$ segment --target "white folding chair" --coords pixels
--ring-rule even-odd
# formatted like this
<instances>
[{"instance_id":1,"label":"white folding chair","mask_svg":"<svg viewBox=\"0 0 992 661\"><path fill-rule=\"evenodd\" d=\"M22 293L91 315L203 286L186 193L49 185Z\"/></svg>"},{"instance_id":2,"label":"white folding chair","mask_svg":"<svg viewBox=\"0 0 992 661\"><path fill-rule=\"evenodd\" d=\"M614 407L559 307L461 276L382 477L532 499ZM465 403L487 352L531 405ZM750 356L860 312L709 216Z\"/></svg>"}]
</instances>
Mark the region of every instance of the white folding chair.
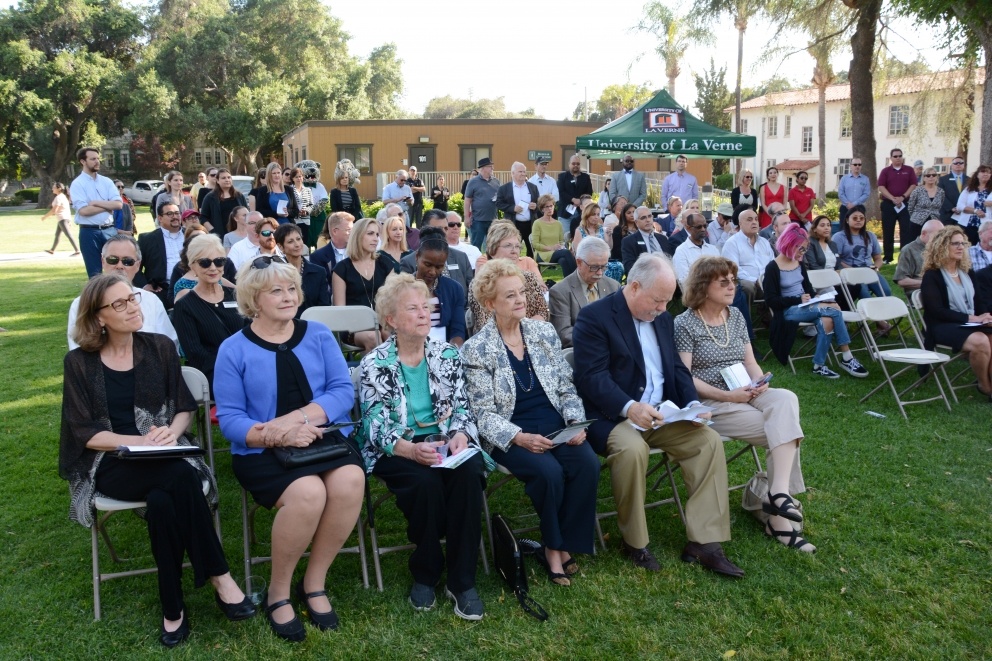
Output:
<instances>
[{"instance_id":1,"label":"white folding chair","mask_svg":"<svg viewBox=\"0 0 992 661\"><path fill-rule=\"evenodd\" d=\"M378 329L378 322L375 311L371 308L366 306L347 306L316 306L306 309L300 317L306 321L313 321L321 323L328 327L337 337L344 353L355 353L361 351L361 347L345 343L340 338L341 333L354 333Z\"/></svg>"},{"instance_id":2,"label":"white folding chair","mask_svg":"<svg viewBox=\"0 0 992 661\"><path fill-rule=\"evenodd\" d=\"M977 382L972 373L970 365L966 363L961 369L948 378L948 386L955 403L959 402L955 390L973 388ZM925 332L926 326L923 314L924 310L922 299L922 291L918 289L910 293L910 310L915 313L914 318L921 328ZM967 354L963 352L954 353L950 346L937 344L934 350L946 352L950 357L949 365L957 361L965 361ZM964 376L972 376L968 381L955 385Z\"/></svg>"},{"instance_id":3,"label":"white folding chair","mask_svg":"<svg viewBox=\"0 0 992 661\"><path fill-rule=\"evenodd\" d=\"M842 290L846 290L838 272L831 269L819 269L817 270L809 270L807 273L814 290L818 291L832 287L838 292L835 300L849 302ZM842 310L842 316L852 338L852 345L855 336L860 336L862 331L861 326L862 316L851 306L849 310ZM830 348L834 359L839 362L837 348L831 343ZM856 348L852 346L851 351L865 350L864 347ZM850 332L852 323L854 332Z\"/></svg>"},{"instance_id":4,"label":"white folding chair","mask_svg":"<svg viewBox=\"0 0 992 661\"><path fill-rule=\"evenodd\" d=\"M181 366L182 374L187 387L200 407L191 421L190 432L195 422L198 444L207 451L208 463L212 472L216 474L215 469L211 419L210 410L213 404L210 395L209 383L205 375L199 370L190 366Z\"/></svg>"},{"instance_id":5,"label":"white folding chair","mask_svg":"<svg viewBox=\"0 0 992 661\"><path fill-rule=\"evenodd\" d=\"M946 382L947 376L944 366L950 359L947 355L919 348L905 347L888 350L881 350L871 332L865 332L870 352L881 366L885 380L861 399L862 403L888 384L904 418L909 420L905 410L906 405L942 400L950 412L951 408L939 376L935 375L938 371L942 373ZM870 322L885 321L894 321L898 324L904 317L917 346L922 348L922 343L915 323L905 303L900 298L890 297L860 299L857 304L857 308L864 318L861 326L866 327ZM937 387L939 395L926 398L911 400L903 399L903 395L913 390L932 376L936 376L933 380ZM904 373L921 365L925 365L931 368L929 372L901 390L897 389L894 379ZM891 375L887 366L888 362L906 365Z\"/></svg>"},{"instance_id":6,"label":"white folding chair","mask_svg":"<svg viewBox=\"0 0 992 661\"><path fill-rule=\"evenodd\" d=\"M843 285L840 289L847 303L850 310L859 310L856 299L851 292L851 288L866 285L878 284L880 276L878 272L873 269L865 267L850 267L839 270L839 274ZM879 344L876 340L873 344L877 347L885 348L892 347L910 347L898 323L896 323L893 330L898 334L899 341ZM868 336L874 336L870 324L860 323L860 329L866 348L868 345Z\"/></svg>"}]
</instances>

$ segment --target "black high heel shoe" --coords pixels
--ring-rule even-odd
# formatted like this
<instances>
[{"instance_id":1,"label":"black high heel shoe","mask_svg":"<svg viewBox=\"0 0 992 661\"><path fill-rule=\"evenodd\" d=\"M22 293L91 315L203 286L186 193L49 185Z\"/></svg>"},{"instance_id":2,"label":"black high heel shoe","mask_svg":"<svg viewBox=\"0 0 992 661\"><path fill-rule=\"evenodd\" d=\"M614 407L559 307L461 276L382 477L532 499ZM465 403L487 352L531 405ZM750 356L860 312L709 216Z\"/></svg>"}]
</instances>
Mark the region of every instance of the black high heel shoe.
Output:
<instances>
[{"instance_id":1,"label":"black high heel shoe","mask_svg":"<svg viewBox=\"0 0 992 661\"><path fill-rule=\"evenodd\" d=\"M784 493L774 494L769 496L769 503L762 503L762 510L769 514L779 516L794 522L803 522L803 516L793 500L788 494ZM781 499L782 502L776 506L776 501Z\"/></svg>"},{"instance_id":2,"label":"black high heel shoe","mask_svg":"<svg viewBox=\"0 0 992 661\"><path fill-rule=\"evenodd\" d=\"M169 649L173 648L187 640L191 632L188 616L183 611L182 620L179 626L175 631L169 632L165 630L165 626L163 621L159 640L161 644Z\"/></svg>"},{"instance_id":3,"label":"black high heel shoe","mask_svg":"<svg viewBox=\"0 0 992 661\"><path fill-rule=\"evenodd\" d=\"M290 599L284 599L272 604L266 606L265 610L269 624L274 633L279 637L290 642L301 642L305 640L306 636L306 632L301 621L294 615L293 619L288 622L281 624L277 623L273 618L272 613L280 607L291 604ZM263 603L267 603L267 594L263 599Z\"/></svg>"},{"instance_id":4,"label":"black high heel shoe","mask_svg":"<svg viewBox=\"0 0 992 661\"><path fill-rule=\"evenodd\" d=\"M218 606L227 619L231 621L239 621L251 618L257 613L256 607L247 596L240 602L232 604L224 602L215 591L215 599Z\"/></svg>"},{"instance_id":5,"label":"black high heel shoe","mask_svg":"<svg viewBox=\"0 0 992 661\"><path fill-rule=\"evenodd\" d=\"M315 612L310 605L310 599L328 595L325 590L307 593L304 588L302 579L296 584L296 594L306 612L309 619L314 626L323 631L332 630L336 630L339 625L339 620L337 615L332 606L329 612Z\"/></svg>"}]
</instances>

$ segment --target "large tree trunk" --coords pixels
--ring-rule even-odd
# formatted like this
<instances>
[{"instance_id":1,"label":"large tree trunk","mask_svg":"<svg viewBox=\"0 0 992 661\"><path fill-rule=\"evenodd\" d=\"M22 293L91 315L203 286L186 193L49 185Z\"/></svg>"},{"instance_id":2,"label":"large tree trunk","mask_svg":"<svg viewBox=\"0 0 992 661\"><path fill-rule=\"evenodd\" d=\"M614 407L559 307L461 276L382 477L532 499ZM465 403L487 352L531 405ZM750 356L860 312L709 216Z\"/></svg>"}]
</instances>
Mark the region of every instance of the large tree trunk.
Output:
<instances>
[{"instance_id":1,"label":"large tree trunk","mask_svg":"<svg viewBox=\"0 0 992 661\"><path fill-rule=\"evenodd\" d=\"M983 90L982 113L980 120L980 130L981 142L978 163L986 165L992 163L992 24L988 23L981 25L972 22L971 29L978 37L985 53L985 77Z\"/></svg>"},{"instance_id":2,"label":"large tree trunk","mask_svg":"<svg viewBox=\"0 0 992 661\"><path fill-rule=\"evenodd\" d=\"M817 192L817 198L822 202L825 198L825 182L827 173L825 128L826 120L825 115L826 93L826 85L818 84L818 140L819 162L819 172Z\"/></svg>"},{"instance_id":3,"label":"large tree trunk","mask_svg":"<svg viewBox=\"0 0 992 661\"><path fill-rule=\"evenodd\" d=\"M742 79L743 59L744 37L747 26L747 19L746 15L740 15L735 18L735 26L738 31L738 45L735 96L735 132L741 133L742 129L741 106L742 102L741 97ZM740 172L743 168L743 159L739 158L735 160L735 174ZM760 171L760 164L758 164L755 169Z\"/></svg>"},{"instance_id":4,"label":"large tree trunk","mask_svg":"<svg viewBox=\"0 0 992 661\"><path fill-rule=\"evenodd\" d=\"M857 12L856 30L851 40L852 58L849 69L849 75L852 121L852 155L863 160L862 173L869 178L871 193L867 204L868 218L881 218L877 188L877 171L876 153L877 145L874 132L874 105L872 69L877 28L882 0L843 0L846 6Z\"/></svg>"}]
</instances>

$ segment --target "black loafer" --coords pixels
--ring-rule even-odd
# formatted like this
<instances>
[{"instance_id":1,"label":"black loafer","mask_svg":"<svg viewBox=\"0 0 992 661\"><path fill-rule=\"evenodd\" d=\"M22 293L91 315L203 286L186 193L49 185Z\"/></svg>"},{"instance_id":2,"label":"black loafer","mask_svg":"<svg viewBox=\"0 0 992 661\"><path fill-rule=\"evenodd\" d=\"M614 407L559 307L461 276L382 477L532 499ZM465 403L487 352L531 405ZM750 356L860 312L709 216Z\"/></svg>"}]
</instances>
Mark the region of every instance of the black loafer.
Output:
<instances>
[{"instance_id":1,"label":"black loafer","mask_svg":"<svg viewBox=\"0 0 992 661\"><path fill-rule=\"evenodd\" d=\"M727 559L722 547L719 543L700 544L695 542L689 542L684 548L680 559L687 563L699 563L702 567L719 574L735 578L741 578L745 575L742 570Z\"/></svg>"},{"instance_id":2,"label":"black loafer","mask_svg":"<svg viewBox=\"0 0 992 661\"><path fill-rule=\"evenodd\" d=\"M240 603L232 604L224 602L220 598L219 594L215 593L215 599L218 606L229 621L239 621L251 618L256 614L257 610L255 606L247 596Z\"/></svg>"},{"instance_id":3,"label":"black loafer","mask_svg":"<svg viewBox=\"0 0 992 661\"><path fill-rule=\"evenodd\" d=\"M306 612L311 623L319 629L323 631L332 630L336 630L339 624L339 620L337 615L333 608L328 612L319 612L313 611L309 601L312 598L316 598L322 596L326 596L326 591L320 591L307 593L304 588L302 579L296 586L296 590L297 596Z\"/></svg>"},{"instance_id":4,"label":"black loafer","mask_svg":"<svg viewBox=\"0 0 992 661\"><path fill-rule=\"evenodd\" d=\"M189 619L183 612L183 618L181 624L175 631L169 632L165 630L163 623L159 640L162 645L168 648L173 648L187 640L190 635L191 631L189 623Z\"/></svg>"},{"instance_id":5,"label":"black loafer","mask_svg":"<svg viewBox=\"0 0 992 661\"><path fill-rule=\"evenodd\" d=\"M280 624L273 619L272 613L280 607L291 604L290 599L284 599L265 607L265 611L271 628L276 635L284 640L291 642L303 642L306 637L306 632L301 621L294 615L293 619L288 622Z\"/></svg>"}]
</instances>

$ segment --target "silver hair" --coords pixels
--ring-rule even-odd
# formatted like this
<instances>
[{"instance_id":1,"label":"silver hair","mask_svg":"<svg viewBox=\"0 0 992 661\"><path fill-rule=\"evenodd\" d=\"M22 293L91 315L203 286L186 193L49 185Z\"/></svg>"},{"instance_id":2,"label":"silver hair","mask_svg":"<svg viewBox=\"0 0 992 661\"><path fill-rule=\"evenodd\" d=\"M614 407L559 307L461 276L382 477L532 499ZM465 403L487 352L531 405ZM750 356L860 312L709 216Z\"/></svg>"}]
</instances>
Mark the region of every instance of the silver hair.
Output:
<instances>
[{"instance_id":1,"label":"silver hair","mask_svg":"<svg viewBox=\"0 0 992 661\"><path fill-rule=\"evenodd\" d=\"M979 225L978 232L980 235L987 231L992 230L992 220L983 220L983 222Z\"/></svg>"},{"instance_id":2,"label":"silver hair","mask_svg":"<svg viewBox=\"0 0 992 661\"><path fill-rule=\"evenodd\" d=\"M462 218L457 212L453 211L448 211L446 215L446 216L449 220L453 218L457 219L458 222L462 222Z\"/></svg>"},{"instance_id":3,"label":"silver hair","mask_svg":"<svg viewBox=\"0 0 992 661\"><path fill-rule=\"evenodd\" d=\"M135 239L129 235L119 233L107 239L103 246L100 254L104 257L108 254L109 248L115 242L129 243L135 250L137 260L141 261L142 257L139 245Z\"/></svg>"},{"instance_id":4,"label":"silver hair","mask_svg":"<svg viewBox=\"0 0 992 661\"><path fill-rule=\"evenodd\" d=\"M637 283L644 288L652 288L664 273L669 273L674 280L675 272L671 262L667 256L659 253L642 253L633 266L627 276L627 284Z\"/></svg>"},{"instance_id":5,"label":"silver hair","mask_svg":"<svg viewBox=\"0 0 992 661\"><path fill-rule=\"evenodd\" d=\"M595 255L600 256L609 256L611 252L609 245L604 240L594 236L589 236L582 240L577 248L575 257L587 263L589 258Z\"/></svg>"}]
</instances>

